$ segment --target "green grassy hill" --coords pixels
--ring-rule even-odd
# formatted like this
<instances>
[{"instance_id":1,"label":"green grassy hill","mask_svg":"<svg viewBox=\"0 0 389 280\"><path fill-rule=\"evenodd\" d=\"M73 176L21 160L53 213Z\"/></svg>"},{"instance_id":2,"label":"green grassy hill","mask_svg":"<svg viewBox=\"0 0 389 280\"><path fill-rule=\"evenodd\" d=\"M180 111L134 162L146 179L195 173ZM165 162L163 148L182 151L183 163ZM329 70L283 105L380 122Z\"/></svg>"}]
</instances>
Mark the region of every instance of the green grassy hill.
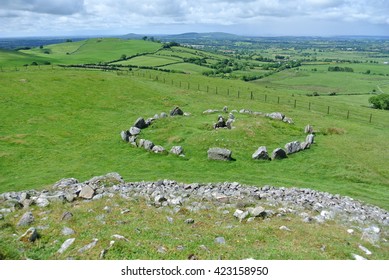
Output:
<instances>
[{"instance_id":1,"label":"green grassy hill","mask_svg":"<svg viewBox=\"0 0 389 280\"><path fill-rule=\"evenodd\" d=\"M126 75L118 75L114 72L67 70L49 69L0 73L4 82L0 85L2 106L1 117L1 185L2 191L41 187L50 184L63 177L76 177L82 179L116 170L127 180L136 180L170 178L187 182L196 181L239 181L245 184L308 187L352 196L386 208L389 203L389 175L386 169L389 154L385 152L388 130L376 125L316 112L286 104L276 104L248 98L242 94L238 100L232 87L243 87L246 83L239 81L226 81L198 76L193 79L191 87L187 89L188 75L176 74L165 74L165 84L158 72L142 72ZM158 113L170 111L175 106L179 106L184 110L191 113L191 117L160 120L142 132L142 136L168 148L174 145L182 145L186 151L186 159L148 153L122 142L119 135L120 131L128 129L138 117L148 118ZM250 156L259 146L266 145L270 151L291 141L304 140L303 127L309 123L318 131L317 142L310 150L290 156L287 160L276 162L254 162ZM294 125L269 120L263 117L237 114L236 129L215 131L210 128L218 115L202 115L206 109L222 109L226 104L231 110L244 108L262 112L281 111L294 120ZM236 161L229 163L207 161L206 150L213 146L230 148ZM208 84L219 88L218 94L210 86L208 94L205 88ZM231 87L231 96L222 91L223 87ZM262 88L270 96L275 92ZM349 108L340 101L338 107ZM159 74L158 81L149 78ZM196 84L196 79L204 84Z\"/></svg>"},{"instance_id":2,"label":"green grassy hill","mask_svg":"<svg viewBox=\"0 0 389 280\"><path fill-rule=\"evenodd\" d=\"M261 186L266 185L309 188L348 196L389 210L389 173L386 166L389 161L389 112L370 108L367 101L373 91L387 91L387 66L358 65L353 73L335 73L327 71L328 65L305 64L297 69L286 69L254 82L207 77L199 73L230 57L181 47L162 48L162 44L141 40L91 39L79 42L71 42L23 51L0 51L0 192L50 188L52 184L62 178L74 177L82 181L113 171L121 174L126 181L151 181L165 178L187 183L236 181L244 184ZM278 218L269 221L239 224L232 215L225 219L222 225L235 227L227 232L221 227L217 211L205 211L194 214L181 212L173 214L152 210L142 201L133 201L130 208L138 224L122 225L107 223L104 228L98 248L109 241L110 236L121 231L129 232L139 227L147 234L134 237L129 243L120 243L107 255L107 259L136 258L161 258L155 249L162 244L168 248L166 258L185 259L188 251L178 252L174 249L183 243L201 258L216 258L222 254L227 258L312 259L348 259L361 242L359 234L349 235L344 227L331 223L307 225L298 217ZM117 210L106 214L110 221L116 221L119 208L127 207L128 201L99 201L75 207L66 204L61 208L54 204L49 207L51 212L48 222L55 233L62 231L57 221L61 211L72 209L77 218L69 224L83 234L77 234L77 247L86 244L96 236L86 229L84 219L96 220L91 213L98 213L106 204ZM50 246L58 238L48 234L43 235L38 245L30 244L22 246L27 253L22 256L12 234L20 232L12 226L19 217L15 214L7 216L1 224L0 258L33 258L42 259L57 258L55 246ZM175 145L184 146L185 158L151 153L122 141L120 131L129 129L138 117L148 118L163 112L168 112L176 106L182 108L189 116L159 119L141 133L140 138L148 139L168 150ZM304 126L312 124L316 132L315 144L309 149L279 161L254 161L250 157L259 146L267 146L269 152L292 141L305 139ZM211 128L220 113L202 114L207 109L222 109L225 105L231 110L248 109L262 114L245 114L235 113L236 121L232 130L215 130ZM121 70L109 71L57 66L61 64L107 63L119 59L125 53L126 59L112 63ZM230 149L235 160L227 163L207 160L207 149L216 146ZM177 220L196 219L192 228L183 223L154 225L155 219L166 219L166 215L171 215ZM265 118L263 113L280 112L293 119L294 125ZM214 245L213 238L224 233L229 243L224 249ZM166 243L166 232L173 231L190 236ZM387 242L376 249L372 258L387 258ZM79 256L75 249L67 254L81 258L97 258L96 251ZM285 235L277 229L286 221L293 230ZM203 65L186 62L186 58L205 58L207 62ZM210 247L210 252L197 251L201 243ZM264 70L259 66L248 73L240 69L242 75ZM142 68L152 67L174 70L170 72ZM204 238L196 237L197 227L202 230ZM41 209L34 206L31 210L38 216ZM39 66L21 67L38 61ZM324 243L328 245L328 251L320 250ZM372 74L360 73L369 68ZM320 96L307 96L316 91ZM95 211L86 211L85 207L92 207ZM44 61L50 61L51 65L44 66ZM139 245L142 250L132 250ZM136 219L145 215L147 219ZM337 95L329 96L335 90Z\"/></svg>"}]
</instances>

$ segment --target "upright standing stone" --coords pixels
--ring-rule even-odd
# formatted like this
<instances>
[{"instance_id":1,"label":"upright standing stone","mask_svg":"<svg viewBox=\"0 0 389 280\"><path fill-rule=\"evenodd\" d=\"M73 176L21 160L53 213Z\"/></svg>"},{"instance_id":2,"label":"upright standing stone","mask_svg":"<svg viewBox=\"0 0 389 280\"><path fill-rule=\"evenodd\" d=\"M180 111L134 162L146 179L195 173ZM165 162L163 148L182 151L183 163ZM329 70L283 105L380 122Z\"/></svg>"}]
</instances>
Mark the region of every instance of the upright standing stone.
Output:
<instances>
[{"instance_id":1,"label":"upright standing stone","mask_svg":"<svg viewBox=\"0 0 389 280\"><path fill-rule=\"evenodd\" d=\"M271 155L272 160L282 159L287 158L287 154L286 154L285 150L284 150L280 148L276 148L272 153L272 157Z\"/></svg>"},{"instance_id":2,"label":"upright standing stone","mask_svg":"<svg viewBox=\"0 0 389 280\"><path fill-rule=\"evenodd\" d=\"M312 134L308 134L305 141L310 144L313 144L314 142L314 136L315 138L314 134L310 133Z\"/></svg>"},{"instance_id":3,"label":"upright standing stone","mask_svg":"<svg viewBox=\"0 0 389 280\"><path fill-rule=\"evenodd\" d=\"M135 122L133 126L138 128L141 129L147 128L147 125L144 119L145 118L139 117L141 118L138 118Z\"/></svg>"},{"instance_id":4,"label":"upright standing stone","mask_svg":"<svg viewBox=\"0 0 389 280\"><path fill-rule=\"evenodd\" d=\"M304 133L308 134L312 134L313 132L313 127L309 124L305 127L304 132Z\"/></svg>"},{"instance_id":5,"label":"upright standing stone","mask_svg":"<svg viewBox=\"0 0 389 280\"><path fill-rule=\"evenodd\" d=\"M183 115L184 115L184 112L178 107L176 107L170 112L170 116Z\"/></svg>"}]
</instances>

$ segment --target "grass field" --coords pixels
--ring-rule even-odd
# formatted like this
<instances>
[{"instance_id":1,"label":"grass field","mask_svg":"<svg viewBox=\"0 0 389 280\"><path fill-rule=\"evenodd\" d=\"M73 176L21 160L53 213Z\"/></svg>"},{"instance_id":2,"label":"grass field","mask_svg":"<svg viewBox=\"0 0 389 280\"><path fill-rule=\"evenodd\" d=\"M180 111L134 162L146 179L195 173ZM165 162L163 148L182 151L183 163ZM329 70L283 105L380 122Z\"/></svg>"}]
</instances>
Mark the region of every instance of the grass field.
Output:
<instances>
[{"instance_id":1,"label":"grass field","mask_svg":"<svg viewBox=\"0 0 389 280\"><path fill-rule=\"evenodd\" d=\"M184 48L160 49L162 44L152 42L109 39L92 39L85 41L55 45L24 51L0 51L0 60L0 192L48 188L61 178L74 177L81 181L110 172L118 172L127 181L151 181L165 178L187 183L236 181L247 185L301 187L345 195L389 210L389 174L387 166L389 159L389 111L371 109L367 103L373 89L378 93L389 91L387 65L353 64L354 73L327 72L328 65L305 64L297 69L288 69L250 83L235 79L210 78L199 74L207 67L189 63L177 63L162 68L186 72L180 73L123 68L123 71L106 71L59 67L55 64L91 63L106 62L120 58L121 54L132 55L147 53L118 63L136 61L141 66L158 66L168 62L179 62L184 56L197 55L203 57L205 52ZM347 235L344 228L333 224L319 225L307 228L297 219L291 218L289 225L295 226L295 232L281 238L280 233L273 230L286 221L279 219L272 220L269 225L262 223L245 224L226 234L228 246L223 249L211 243L215 236L225 231L214 225L220 222L215 216L199 213L194 218L202 221L199 225L205 232L203 238L195 238L194 228L178 226L174 229L158 224L159 235L147 230L152 226L147 218L136 226L146 229L147 235L134 238L133 243L122 244L108 258L116 259L129 257L124 251L139 243L139 250L131 251L131 258L162 258L154 252L156 246L163 245L168 247L166 258L186 259L189 251L177 252L174 248L182 243L201 258L216 258L222 254L227 258L303 259L348 258L360 239ZM186 157L150 153L121 141L120 132L129 129L138 117L148 118L163 112L168 112L176 106L182 108L190 116L158 119L149 128L142 130L140 137L150 140L168 150L175 145L183 146ZM292 141L305 139L304 126L312 124L316 132L315 144L308 150L290 156L286 160L260 162L250 159L253 152L260 146L266 146L269 152ZM233 130L212 130L218 114L202 114L207 109L222 109L225 105L231 110L248 109L262 113L281 112L293 119L294 125L266 118L262 115L237 114ZM235 160L227 163L207 160L207 149L216 146L230 149ZM30 258L56 258L53 247L31 245L27 250ZM0 248L7 248L7 258L24 258L13 247L9 234L0 238ZM156 213L145 206L141 200L131 205L150 219L165 217L166 213ZM107 243L113 229L126 232L127 226L115 227L108 223L100 235L101 246ZM188 238L164 245L165 233L174 231L187 233ZM78 221L73 224L81 232L86 231L81 221L91 215L80 205ZM23 64L50 59L53 65L21 67ZM335 240L334 248L326 252L317 249L330 240ZM387 259L387 243L373 257ZM56 233L61 229L54 222L59 210L54 204L52 225ZM86 234L79 236L77 247L95 237ZM274 237L255 241L258 230ZM307 250L301 237L306 235L315 250ZM16 232L7 221L1 228L3 233ZM197 251L200 244L208 244L211 253ZM105 207L99 202L88 205L96 210ZM208 54L210 60L218 61L223 56ZM48 235L40 244L50 244L52 236ZM179 213L174 219L187 219L186 213ZM95 258L95 255L77 255L76 258ZM122 207L124 202L119 200L111 207ZM236 223L231 216L225 223ZM239 241L243 250L235 250ZM179 56L169 56L173 49ZM306 96L316 91L320 96ZM371 74L364 74L365 69L371 69ZM242 228L247 235L238 235ZM337 96L327 96L334 90ZM18 219L15 214L9 222ZM33 207L34 214L41 210ZM145 240L155 240L148 245Z\"/></svg>"},{"instance_id":2,"label":"grass field","mask_svg":"<svg viewBox=\"0 0 389 280\"><path fill-rule=\"evenodd\" d=\"M75 177L83 180L96 175L114 171L121 173L126 180L134 180L170 178L187 182L196 181L240 181L247 184L308 187L352 196L388 209L389 201L388 189L389 177L386 168L389 154L381 152L386 145L387 131L373 125L360 123L312 112L286 105L273 104L200 91L172 86L168 81L164 84L149 79L131 75L119 76L112 72L65 70L54 70L48 69L33 71L3 72L1 88L2 117L1 132L1 181L2 191L41 187L52 183L63 177ZM150 117L157 113L170 111L175 106L179 106L193 115L187 118L168 119L159 121L143 132L142 136L168 148L177 144L184 146L187 155L186 159L151 154L127 145L120 140L119 132L128 129L139 116ZM277 162L256 162L251 160L251 155L258 146L266 145L271 150L293 140L304 140L303 129L310 122L316 130L325 132L329 128L338 128L341 134L327 135L318 133L317 144L311 150L291 156L288 160ZM289 125L257 117L242 115L237 116L236 129L229 131L214 131L210 129L217 115L202 115L203 111L210 108L222 108L226 105L231 109L248 108L252 110L266 112L281 111L294 119L296 125ZM209 162L206 157L207 148L217 146L230 148L236 161L231 163ZM227 85L221 80L213 79L215 85ZM186 77L178 74L169 74L170 77Z\"/></svg>"}]
</instances>

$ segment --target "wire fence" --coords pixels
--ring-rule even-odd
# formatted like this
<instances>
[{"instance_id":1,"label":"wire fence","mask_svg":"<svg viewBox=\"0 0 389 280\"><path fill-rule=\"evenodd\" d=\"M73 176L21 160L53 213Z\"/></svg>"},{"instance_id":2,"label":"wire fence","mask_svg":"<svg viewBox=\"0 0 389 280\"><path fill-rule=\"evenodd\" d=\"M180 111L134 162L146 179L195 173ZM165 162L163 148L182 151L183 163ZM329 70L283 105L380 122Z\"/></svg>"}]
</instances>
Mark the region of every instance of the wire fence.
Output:
<instances>
[{"instance_id":1,"label":"wire fence","mask_svg":"<svg viewBox=\"0 0 389 280\"><path fill-rule=\"evenodd\" d=\"M330 104L321 100L314 96L310 97L302 96L280 96L273 94L260 93L254 89L246 88L248 89L235 88L228 86L218 86L192 81L186 77L180 80L177 76L171 77L166 73L161 74L156 71L130 71L126 74L133 76L140 77L188 90L205 92L210 94L214 94L238 99L251 100L254 102L259 102L277 105L285 105L295 109L303 109L309 111L338 117L342 119L389 128L389 111L377 110L371 108L362 106L351 107L347 108L347 105L336 104L336 102Z\"/></svg>"},{"instance_id":2,"label":"wire fence","mask_svg":"<svg viewBox=\"0 0 389 280\"><path fill-rule=\"evenodd\" d=\"M212 83L211 78L205 79L202 77L197 81L187 74L182 74L181 78L179 74L172 75L167 72L163 72L155 70L139 69L130 71L128 70L85 68L75 68L81 71L89 70L90 71L104 71L115 72L119 75L124 75L147 79L186 90L197 92L201 92L239 99L265 103L283 106L288 106L295 109L301 109L325 115L329 115L352 121L373 125L385 128L389 128L389 111L379 110L375 110L366 106L352 107L347 108L347 105L340 105L335 102L330 104L314 96L310 97L302 96L282 96L258 92L258 89L248 86L244 89L239 87L233 87L233 82L229 83ZM50 65L51 66L33 67L24 67L0 68L0 72L31 71L50 70L55 71L59 70L66 71L67 68Z\"/></svg>"}]
</instances>

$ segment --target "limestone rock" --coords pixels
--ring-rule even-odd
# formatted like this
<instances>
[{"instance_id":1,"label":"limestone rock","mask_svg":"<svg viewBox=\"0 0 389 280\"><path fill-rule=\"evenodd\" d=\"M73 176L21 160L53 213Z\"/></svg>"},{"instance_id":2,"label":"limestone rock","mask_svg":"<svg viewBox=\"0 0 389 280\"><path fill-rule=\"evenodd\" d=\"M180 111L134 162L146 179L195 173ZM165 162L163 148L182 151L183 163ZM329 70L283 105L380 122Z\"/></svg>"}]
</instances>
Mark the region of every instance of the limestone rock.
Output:
<instances>
[{"instance_id":1,"label":"limestone rock","mask_svg":"<svg viewBox=\"0 0 389 280\"><path fill-rule=\"evenodd\" d=\"M223 245L226 244L226 241L224 237L216 237L214 241L215 241L215 243Z\"/></svg>"},{"instance_id":2,"label":"limestone rock","mask_svg":"<svg viewBox=\"0 0 389 280\"><path fill-rule=\"evenodd\" d=\"M185 114L184 113L179 107L175 107L170 113L170 116L174 116L181 115L181 116Z\"/></svg>"},{"instance_id":3,"label":"limestone rock","mask_svg":"<svg viewBox=\"0 0 389 280\"><path fill-rule=\"evenodd\" d=\"M305 150L310 148L310 144L307 142L305 141L301 143L300 146L300 150Z\"/></svg>"},{"instance_id":4,"label":"limestone rock","mask_svg":"<svg viewBox=\"0 0 389 280\"><path fill-rule=\"evenodd\" d=\"M139 134L141 131L141 129L137 127L133 126L135 127L131 127L129 131L129 132L131 136L135 136Z\"/></svg>"},{"instance_id":5,"label":"limestone rock","mask_svg":"<svg viewBox=\"0 0 389 280\"><path fill-rule=\"evenodd\" d=\"M98 239L94 238L92 242L86 245L78 250L78 253L82 253L86 251L91 249L91 248L95 247L98 241Z\"/></svg>"},{"instance_id":6,"label":"limestone rock","mask_svg":"<svg viewBox=\"0 0 389 280\"><path fill-rule=\"evenodd\" d=\"M38 197L40 198L37 198L35 202L37 206L42 207L46 207L51 203L48 201L49 200L43 197Z\"/></svg>"},{"instance_id":7,"label":"limestone rock","mask_svg":"<svg viewBox=\"0 0 389 280\"><path fill-rule=\"evenodd\" d=\"M143 144L143 148L146 150L151 151L153 149L154 145L154 143L152 141L148 140L144 140Z\"/></svg>"},{"instance_id":8,"label":"limestone rock","mask_svg":"<svg viewBox=\"0 0 389 280\"><path fill-rule=\"evenodd\" d=\"M32 227L28 229L23 235L19 237L19 240L25 242L34 242L39 236L37 231L36 228Z\"/></svg>"},{"instance_id":9,"label":"limestone rock","mask_svg":"<svg viewBox=\"0 0 389 280\"><path fill-rule=\"evenodd\" d=\"M220 148L216 147L214 148L210 148L208 151L208 159L215 160L219 160L228 161L232 160L232 156L231 158L232 152L229 150L224 148Z\"/></svg>"},{"instance_id":10,"label":"limestone rock","mask_svg":"<svg viewBox=\"0 0 389 280\"><path fill-rule=\"evenodd\" d=\"M163 111L160 115L160 118L164 118L168 117L168 114L164 112Z\"/></svg>"},{"instance_id":11,"label":"limestone rock","mask_svg":"<svg viewBox=\"0 0 389 280\"><path fill-rule=\"evenodd\" d=\"M283 231L291 231L289 228L283 225L284 226L280 226L279 229Z\"/></svg>"},{"instance_id":12,"label":"limestone rock","mask_svg":"<svg viewBox=\"0 0 389 280\"><path fill-rule=\"evenodd\" d=\"M260 216L264 217L266 215L265 208L261 207L262 206L257 206L257 207L249 209L249 214L254 217L260 217Z\"/></svg>"},{"instance_id":13,"label":"limestone rock","mask_svg":"<svg viewBox=\"0 0 389 280\"><path fill-rule=\"evenodd\" d=\"M154 147L153 145L152 151L155 153L164 153L167 151L164 149L165 148L159 145L155 145Z\"/></svg>"},{"instance_id":14,"label":"limestone rock","mask_svg":"<svg viewBox=\"0 0 389 280\"><path fill-rule=\"evenodd\" d=\"M285 116L283 113L278 112L274 112L272 113L266 114L266 117L268 117L272 119L279 120L283 120Z\"/></svg>"},{"instance_id":15,"label":"limestone rock","mask_svg":"<svg viewBox=\"0 0 389 280\"><path fill-rule=\"evenodd\" d=\"M34 223L34 217L32 213L32 212L29 211L29 212L24 213L23 215L17 224L17 226L23 226L30 225L33 221Z\"/></svg>"},{"instance_id":16,"label":"limestone rock","mask_svg":"<svg viewBox=\"0 0 389 280\"><path fill-rule=\"evenodd\" d=\"M313 128L309 123L304 129L304 133L307 134L312 134L313 132Z\"/></svg>"},{"instance_id":17,"label":"limestone rock","mask_svg":"<svg viewBox=\"0 0 389 280\"><path fill-rule=\"evenodd\" d=\"M110 237L114 238L115 238L115 239L124 241L129 242L129 238L128 240L127 238L123 236L118 234L115 234Z\"/></svg>"},{"instance_id":18,"label":"limestone rock","mask_svg":"<svg viewBox=\"0 0 389 280\"><path fill-rule=\"evenodd\" d=\"M133 126L134 127L138 127L136 128L142 129L147 128L147 125L144 119L145 118L139 117L135 122Z\"/></svg>"},{"instance_id":19,"label":"limestone rock","mask_svg":"<svg viewBox=\"0 0 389 280\"><path fill-rule=\"evenodd\" d=\"M75 238L71 238L69 239L68 239L62 244L60 248L57 252L58 254L62 254L63 253L72 245L75 240Z\"/></svg>"},{"instance_id":20,"label":"limestone rock","mask_svg":"<svg viewBox=\"0 0 389 280\"><path fill-rule=\"evenodd\" d=\"M126 142L128 142L128 141L130 134L128 130L124 131L121 131L120 135L122 140Z\"/></svg>"},{"instance_id":21,"label":"limestone rock","mask_svg":"<svg viewBox=\"0 0 389 280\"><path fill-rule=\"evenodd\" d=\"M270 158L268 154L267 149L265 146L261 146L253 153L252 158L252 159L259 160L270 160Z\"/></svg>"},{"instance_id":22,"label":"limestone rock","mask_svg":"<svg viewBox=\"0 0 389 280\"><path fill-rule=\"evenodd\" d=\"M67 236L67 235L71 235L75 234L75 231L72 229L68 227L64 227L61 232L63 236L64 235Z\"/></svg>"},{"instance_id":23,"label":"limestone rock","mask_svg":"<svg viewBox=\"0 0 389 280\"><path fill-rule=\"evenodd\" d=\"M92 199L95 193L94 189L90 186L89 185L85 185L82 189L80 193L79 192L79 197L86 199Z\"/></svg>"},{"instance_id":24,"label":"limestone rock","mask_svg":"<svg viewBox=\"0 0 389 280\"><path fill-rule=\"evenodd\" d=\"M61 217L61 221L66 221L72 219L73 215L71 212L67 211L63 213Z\"/></svg>"},{"instance_id":25,"label":"limestone rock","mask_svg":"<svg viewBox=\"0 0 389 280\"><path fill-rule=\"evenodd\" d=\"M299 141L292 141L294 142L287 143L285 146L285 150L287 154L292 154L300 151L301 149L301 145Z\"/></svg>"},{"instance_id":26,"label":"limestone rock","mask_svg":"<svg viewBox=\"0 0 389 280\"><path fill-rule=\"evenodd\" d=\"M236 209L233 215L235 217L241 222L243 220L247 217L248 217L249 213L248 211L244 211L239 209Z\"/></svg>"},{"instance_id":27,"label":"limestone rock","mask_svg":"<svg viewBox=\"0 0 389 280\"><path fill-rule=\"evenodd\" d=\"M315 138L314 134L308 134L306 137L305 143L306 142L310 144L313 144L314 142L314 136Z\"/></svg>"},{"instance_id":28,"label":"limestone rock","mask_svg":"<svg viewBox=\"0 0 389 280\"><path fill-rule=\"evenodd\" d=\"M64 178L57 182L51 187L54 189L61 189L75 185L79 183L79 181L77 179L73 178Z\"/></svg>"},{"instance_id":29,"label":"limestone rock","mask_svg":"<svg viewBox=\"0 0 389 280\"><path fill-rule=\"evenodd\" d=\"M180 146L173 146L170 151L170 153L177 155L182 155L183 153L183 148Z\"/></svg>"},{"instance_id":30,"label":"limestone rock","mask_svg":"<svg viewBox=\"0 0 389 280\"><path fill-rule=\"evenodd\" d=\"M272 160L284 159L287 158L287 154L286 154L285 150L284 150L280 148L276 148L272 153L272 157L271 155Z\"/></svg>"}]
</instances>

